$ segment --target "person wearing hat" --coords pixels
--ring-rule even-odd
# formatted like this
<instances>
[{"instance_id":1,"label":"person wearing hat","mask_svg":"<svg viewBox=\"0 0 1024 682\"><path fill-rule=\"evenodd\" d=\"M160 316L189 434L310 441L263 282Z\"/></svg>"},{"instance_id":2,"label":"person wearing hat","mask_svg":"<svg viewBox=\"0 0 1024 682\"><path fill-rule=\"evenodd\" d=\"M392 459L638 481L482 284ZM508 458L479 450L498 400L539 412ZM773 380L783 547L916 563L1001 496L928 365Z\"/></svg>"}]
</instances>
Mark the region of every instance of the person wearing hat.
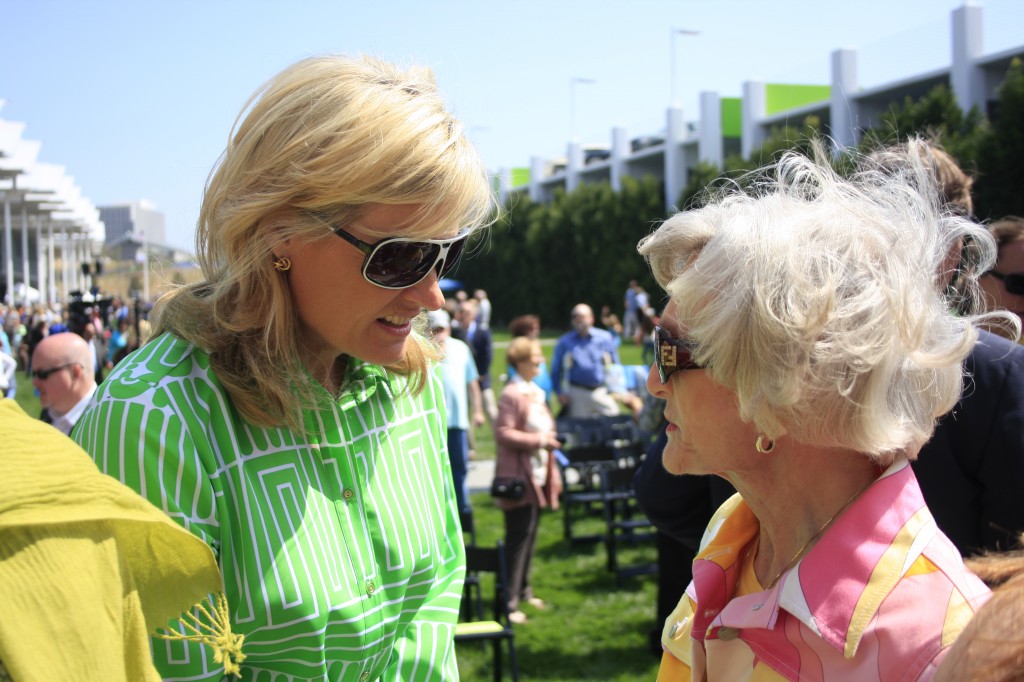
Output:
<instances>
[{"instance_id":1,"label":"person wearing hat","mask_svg":"<svg viewBox=\"0 0 1024 682\"><path fill-rule=\"evenodd\" d=\"M444 309L428 312L428 320L435 341L443 352L441 368L447 411L447 444L459 513L471 512L467 480L469 456L469 428L483 425L485 420L478 372L471 350L467 344L451 336L451 318ZM472 425L469 419L472 411Z\"/></svg>"}]
</instances>

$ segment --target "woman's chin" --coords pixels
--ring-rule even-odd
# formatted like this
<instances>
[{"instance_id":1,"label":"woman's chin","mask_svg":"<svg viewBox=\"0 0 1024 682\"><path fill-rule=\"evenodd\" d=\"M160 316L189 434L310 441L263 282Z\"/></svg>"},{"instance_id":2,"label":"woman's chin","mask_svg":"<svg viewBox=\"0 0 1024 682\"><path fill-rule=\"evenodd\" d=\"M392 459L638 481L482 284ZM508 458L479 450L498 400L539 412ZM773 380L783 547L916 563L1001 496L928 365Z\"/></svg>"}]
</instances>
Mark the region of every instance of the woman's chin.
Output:
<instances>
[{"instance_id":1,"label":"woman's chin","mask_svg":"<svg viewBox=\"0 0 1024 682\"><path fill-rule=\"evenodd\" d=\"M684 455L683 448L676 446L674 448L670 442L664 449L662 457L662 464L665 470L671 474L676 475L682 475L687 473L687 464Z\"/></svg>"}]
</instances>

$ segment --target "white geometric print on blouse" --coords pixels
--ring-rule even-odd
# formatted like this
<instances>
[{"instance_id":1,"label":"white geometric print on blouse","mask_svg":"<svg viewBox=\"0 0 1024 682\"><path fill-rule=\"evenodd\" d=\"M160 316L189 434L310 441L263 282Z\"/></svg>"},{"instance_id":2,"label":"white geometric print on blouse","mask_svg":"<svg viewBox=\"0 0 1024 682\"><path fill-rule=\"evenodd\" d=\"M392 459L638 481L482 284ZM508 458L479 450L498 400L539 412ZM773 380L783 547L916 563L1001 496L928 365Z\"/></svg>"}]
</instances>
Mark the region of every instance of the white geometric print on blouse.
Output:
<instances>
[{"instance_id":1,"label":"white geometric print on blouse","mask_svg":"<svg viewBox=\"0 0 1024 682\"><path fill-rule=\"evenodd\" d=\"M433 681L458 679L452 640L464 575L464 557L451 485L440 384L436 373L417 399L403 393L404 381L387 375L377 366L353 363L344 395L320 408L302 412L306 431L301 438L290 429L257 427L244 421L231 407L203 352L166 333L118 364L73 435L103 470L134 488L215 549L221 563L234 631L245 634L243 680L358 680ZM195 644L154 640L154 658L166 680L219 680L221 670L207 650Z\"/></svg>"}]
</instances>

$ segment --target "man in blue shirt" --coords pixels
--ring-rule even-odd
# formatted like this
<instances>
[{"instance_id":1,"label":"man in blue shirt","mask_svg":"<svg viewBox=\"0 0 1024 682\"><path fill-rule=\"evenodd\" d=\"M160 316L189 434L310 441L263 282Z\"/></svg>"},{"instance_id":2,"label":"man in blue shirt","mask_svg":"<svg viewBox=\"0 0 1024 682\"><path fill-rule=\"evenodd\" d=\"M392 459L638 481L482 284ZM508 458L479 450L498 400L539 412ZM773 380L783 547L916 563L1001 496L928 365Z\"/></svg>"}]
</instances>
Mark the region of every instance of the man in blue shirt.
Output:
<instances>
[{"instance_id":1,"label":"man in blue shirt","mask_svg":"<svg viewBox=\"0 0 1024 682\"><path fill-rule=\"evenodd\" d=\"M576 305L572 311L573 330L560 337L554 350L551 373L555 391L561 404L568 406L567 417L610 416L619 414L620 410L618 404L605 386L605 367L610 364L620 364L613 336L607 331L594 327L594 317L591 307L582 303Z\"/></svg>"}]
</instances>

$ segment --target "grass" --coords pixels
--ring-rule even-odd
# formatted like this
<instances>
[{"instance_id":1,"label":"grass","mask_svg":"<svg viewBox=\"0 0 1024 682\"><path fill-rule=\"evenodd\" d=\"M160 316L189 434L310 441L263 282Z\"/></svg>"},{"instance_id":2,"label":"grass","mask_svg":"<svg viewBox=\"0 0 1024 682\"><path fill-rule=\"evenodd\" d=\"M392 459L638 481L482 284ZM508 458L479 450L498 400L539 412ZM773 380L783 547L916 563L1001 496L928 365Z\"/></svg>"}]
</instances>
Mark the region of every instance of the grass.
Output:
<instances>
[{"instance_id":1,"label":"grass","mask_svg":"<svg viewBox=\"0 0 1024 682\"><path fill-rule=\"evenodd\" d=\"M30 377L27 377L23 371L19 369L16 378L17 384L15 400L28 415L34 418L38 417L41 412L41 405Z\"/></svg>"},{"instance_id":2,"label":"grass","mask_svg":"<svg viewBox=\"0 0 1024 682\"><path fill-rule=\"evenodd\" d=\"M647 576L630 579L619 585L607 568L603 544L569 547L562 534L561 512L546 511L542 515L531 580L536 595L548 602L549 607L540 612L526 603L521 607L530 619L526 624L515 626L515 643L521 679L552 682L617 681L654 680L657 675L659 660L648 648L649 633L655 626L656 577ZM493 546L504 534L502 514L487 494L472 495L478 545ZM472 681L492 679L491 647L476 643L460 643L456 649L462 680ZM624 561L653 560L654 550L650 547L623 551ZM485 580L483 586L485 598L493 594L493 584ZM588 532L587 526L580 525L580 532Z\"/></svg>"},{"instance_id":3,"label":"grass","mask_svg":"<svg viewBox=\"0 0 1024 682\"><path fill-rule=\"evenodd\" d=\"M541 680L548 682L588 682L594 680L620 682L656 679L659 660L649 649L649 633L655 626L657 576L642 576L619 583L607 569L603 544L577 545L570 548L563 536L561 512L543 511L532 573L534 592L550 605L542 612L525 603L522 607L530 622L515 626L517 657L522 681ZM504 536L503 515L486 493L471 496L479 546L492 546ZM487 680L492 677L492 657L490 644L461 643L457 649L461 678L468 681ZM501 375L506 372L505 351L501 344L508 341L508 335L494 334L496 345L491 375L495 393L501 393ZM492 459L495 455L493 436L489 424L475 430L477 459ZM621 551L621 558L624 564L657 560L651 546ZM640 347L632 344L620 347L620 360L627 365L642 364ZM596 520L579 523L580 534L603 531L603 524ZM542 345L550 368L553 343ZM494 593L492 583L484 580L485 598Z\"/></svg>"},{"instance_id":4,"label":"grass","mask_svg":"<svg viewBox=\"0 0 1024 682\"><path fill-rule=\"evenodd\" d=\"M653 575L634 578L619 584L607 569L605 552L602 544L569 546L563 539L561 512L543 512L531 581L537 594L551 605L541 612L524 603L523 608L530 618L527 624L515 626L517 655L522 681L587 682L594 680L617 682L656 679L659 660L648 650L648 633L655 627L656 579ZM477 494L472 496L478 544L491 547L504 536L503 517L487 494ZM465 642L457 647L461 678L469 682L492 679L491 648ZM37 417L41 409L30 379L19 373L16 400L30 416ZM493 459L495 455L493 435L488 424L476 430L477 458ZM506 371L504 347L497 347L492 372L495 391L500 393L502 374ZM626 549L621 556L625 563L654 560L654 548ZM629 345L619 349L623 364L640 364L640 347ZM580 533L597 532L601 525L596 520L581 522ZM553 344L543 345L550 366ZM493 585L484 581L485 595L493 594ZM508 341L508 335L495 334L497 343Z\"/></svg>"}]
</instances>

